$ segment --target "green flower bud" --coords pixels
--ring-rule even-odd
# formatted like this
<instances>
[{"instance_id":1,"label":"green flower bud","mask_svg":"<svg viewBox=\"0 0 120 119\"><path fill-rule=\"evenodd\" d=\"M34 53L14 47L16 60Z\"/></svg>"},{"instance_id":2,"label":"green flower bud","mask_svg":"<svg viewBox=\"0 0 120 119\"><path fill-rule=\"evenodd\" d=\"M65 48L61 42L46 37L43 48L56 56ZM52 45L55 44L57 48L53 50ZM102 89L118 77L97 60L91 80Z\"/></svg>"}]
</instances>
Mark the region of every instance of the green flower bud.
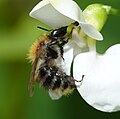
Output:
<instances>
[{"instance_id":1,"label":"green flower bud","mask_svg":"<svg viewBox=\"0 0 120 119\"><path fill-rule=\"evenodd\" d=\"M100 4L91 4L93 5L89 5L83 12L86 22L92 24L99 32L101 30L105 23L108 17L108 8L107 10L104 6L103 8L104 5ZM109 8L110 10L110 7Z\"/></svg>"},{"instance_id":2,"label":"green flower bud","mask_svg":"<svg viewBox=\"0 0 120 119\"><path fill-rule=\"evenodd\" d=\"M110 6L99 4L91 4L93 5L89 5L83 12L84 16L86 21L91 24L99 31L101 31L101 30L106 22L107 19L109 14L118 15L120 15L120 11L116 9L115 9Z\"/></svg>"}]
</instances>

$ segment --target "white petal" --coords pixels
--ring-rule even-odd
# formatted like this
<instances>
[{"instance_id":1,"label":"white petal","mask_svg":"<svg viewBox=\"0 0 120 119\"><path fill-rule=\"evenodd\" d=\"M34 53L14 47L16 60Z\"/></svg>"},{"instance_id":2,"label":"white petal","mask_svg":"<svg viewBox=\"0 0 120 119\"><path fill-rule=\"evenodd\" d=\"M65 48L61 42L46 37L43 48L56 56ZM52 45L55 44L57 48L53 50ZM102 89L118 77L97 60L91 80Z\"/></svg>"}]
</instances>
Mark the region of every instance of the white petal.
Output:
<instances>
[{"instance_id":1,"label":"white petal","mask_svg":"<svg viewBox=\"0 0 120 119\"><path fill-rule=\"evenodd\" d=\"M83 22L84 24L85 20L83 16L82 10L79 7L74 1L70 0L44 0L40 2L32 9L31 13L30 11L30 16L41 21L50 26L56 27L60 27L68 25L74 22L74 21Z\"/></svg>"},{"instance_id":2,"label":"white petal","mask_svg":"<svg viewBox=\"0 0 120 119\"><path fill-rule=\"evenodd\" d=\"M78 80L81 79L82 75L85 75L81 86L77 88L79 89L78 90L81 95L86 102L95 108L102 111L109 112L119 111L120 109L120 44L116 45L115 45L108 49L106 53L103 55L96 55L96 57L94 53L84 53L80 54L75 58L74 63L74 78Z\"/></svg>"},{"instance_id":3,"label":"white petal","mask_svg":"<svg viewBox=\"0 0 120 119\"><path fill-rule=\"evenodd\" d=\"M89 49L86 39L85 39L80 35L79 35L77 30L75 29L73 29L72 35L72 39L69 40L70 47L74 49L73 52L74 57L80 53L83 52L87 52Z\"/></svg>"},{"instance_id":4,"label":"white petal","mask_svg":"<svg viewBox=\"0 0 120 119\"><path fill-rule=\"evenodd\" d=\"M49 4L49 0L43 0L37 4L32 10L29 15L31 16L31 15L39 9Z\"/></svg>"},{"instance_id":5,"label":"white petal","mask_svg":"<svg viewBox=\"0 0 120 119\"><path fill-rule=\"evenodd\" d=\"M67 75L70 75L71 64L73 59L73 47L72 49L70 43L67 43L67 45L65 45L64 50L63 58L64 58L62 66L64 71L65 71Z\"/></svg>"},{"instance_id":6,"label":"white petal","mask_svg":"<svg viewBox=\"0 0 120 119\"><path fill-rule=\"evenodd\" d=\"M103 40L103 37L100 32L97 31L92 25L85 23L80 23L80 25L85 34L86 34L92 38L98 40Z\"/></svg>"},{"instance_id":7,"label":"white petal","mask_svg":"<svg viewBox=\"0 0 120 119\"><path fill-rule=\"evenodd\" d=\"M44 0L40 2L33 8L34 9L30 12L30 16L37 19L50 26L57 27L65 26L70 24L74 22L77 19L72 19L68 16L71 15L70 12L74 13L74 15L75 17L77 13L74 12L74 10L72 10L71 6L69 6L69 3L71 3L71 0L69 0L63 1L63 3L59 0L54 1L52 0L48 1L50 0L45 1L47 0ZM60 11L59 10L65 11L64 9L65 9L69 10L66 12L69 13L68 15L61 14L63 13ZM68 5L69 7L67 7ZM56 9L60 9L58 10ZM67 3L67 6L66 5Z\"/></svg>"},{"instance_id":8,"label":"white petal","mask_svg":"<svg viewBox=\"0 0 120 119\"><path fill-rule=\"evenodd\" d=\"M68 17L69 18L74 20L75 21L85 22L82 11L78 5L72 0L49 0L51 4L52 4L54 8L62 14Z\"/></svg>"}]
</instances>

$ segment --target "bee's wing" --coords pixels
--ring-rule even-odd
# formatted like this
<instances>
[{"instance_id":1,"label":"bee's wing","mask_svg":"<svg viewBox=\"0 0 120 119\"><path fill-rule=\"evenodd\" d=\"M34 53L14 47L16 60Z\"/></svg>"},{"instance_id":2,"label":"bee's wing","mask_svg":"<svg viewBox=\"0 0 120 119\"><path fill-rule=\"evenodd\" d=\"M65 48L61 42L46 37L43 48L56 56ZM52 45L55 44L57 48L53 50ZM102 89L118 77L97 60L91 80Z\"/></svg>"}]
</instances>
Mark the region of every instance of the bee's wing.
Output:
<instances>
[{"instance_id":1,"label":"bee's wing","mask_svg":"<svg viewBox=\"0 0 120 119\"><path fill-rule=\"evenodd\" d=\"M28 88L30 97L31 95L32 97L34 93L34 89L35 81L36 81L35 78L35 74L38 62L40 54L40 51L38 50L36 57L33 63L31 74L29 83Z\"/></svg>"},{"instance_id":2,"label":"bee's wing","mask_svg":"<svg viewBox=\"0 0 120 119\"><path fill-rule=\"evenodd\" d=\"M32 97L34 93L34 85L35 85L33 80L30 78L29 84L28 87L30 97Z\"/></svg>"},{"instance_id":3,"label":"bee's wing","mask_svg":"<svg viewBox=\"0 0 120 119\"><path fill-rule=\"evenodd\" d=\"M51 90L47 91L49 92L49 96L50 96L52 100L57 100L62 97L62 92L60 91L55 92Z\"/></svg>"}]
</instances>

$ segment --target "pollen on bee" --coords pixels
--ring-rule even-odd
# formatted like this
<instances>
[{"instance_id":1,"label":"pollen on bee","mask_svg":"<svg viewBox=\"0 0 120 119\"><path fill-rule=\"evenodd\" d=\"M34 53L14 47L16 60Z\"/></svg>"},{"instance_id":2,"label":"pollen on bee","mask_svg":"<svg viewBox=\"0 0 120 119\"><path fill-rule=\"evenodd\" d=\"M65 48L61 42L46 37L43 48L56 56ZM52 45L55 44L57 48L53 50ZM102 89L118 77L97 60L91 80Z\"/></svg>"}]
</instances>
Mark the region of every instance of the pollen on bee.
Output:
<instances>
[{"instance_id":1,"label":"pollen on bee","mask_svg":"<svg viewBox=\"0 0 120 119\"><path fill-rule=\"evenodd\" d=\"M45 41L49 39L47 35L43 35L43 36L37 39L32 45L29 50L27 59L31 62L33 63L36 57L38 49L39 49L40 45L43 41Z\"/></svg>"},{"instance_id":2,"label":"pollen on bee","mask_svg":"<svg viewBox=\"0 0 120 119\"><path fill-rule=\"evenodd\" d=\"M74 88L70 89L68 88L63 91L63 95L67 96L71 94L73 92Z\"/></svg>"},{"instance_id":3,"label":"pollen on bee","mask_svg":"<svg viewBox=\"0 0 120 119\"><path fill-rule=\"evenodd\" d=\"M68 88L62 91L64 92L61 92L61 90L62 89L58 88L53 91L57 94L60 93L61 93L63 94L61 95L68 96L73 93L74 89L75 88L69 89L71 88Z\"/></svg>"}]
</instances>

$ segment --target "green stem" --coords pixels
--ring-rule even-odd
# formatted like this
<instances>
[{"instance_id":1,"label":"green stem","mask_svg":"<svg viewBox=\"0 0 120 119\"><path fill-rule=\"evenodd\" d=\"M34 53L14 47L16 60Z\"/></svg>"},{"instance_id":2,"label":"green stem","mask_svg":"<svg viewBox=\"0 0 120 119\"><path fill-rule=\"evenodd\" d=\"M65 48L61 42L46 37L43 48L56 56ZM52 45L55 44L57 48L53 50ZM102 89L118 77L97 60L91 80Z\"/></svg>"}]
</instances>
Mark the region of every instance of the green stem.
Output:
<instances>
[{"instance_id":1,"label":"green stem","mask_svg":"<svg viewBox=\"0 0 120 119\"><path fill-rule=\"evenodd\" d=\"M111 9L109 13L110 14L118 16L120 16L120 10L119 10L112 8Z\"/></svg>"}]
</instances>

